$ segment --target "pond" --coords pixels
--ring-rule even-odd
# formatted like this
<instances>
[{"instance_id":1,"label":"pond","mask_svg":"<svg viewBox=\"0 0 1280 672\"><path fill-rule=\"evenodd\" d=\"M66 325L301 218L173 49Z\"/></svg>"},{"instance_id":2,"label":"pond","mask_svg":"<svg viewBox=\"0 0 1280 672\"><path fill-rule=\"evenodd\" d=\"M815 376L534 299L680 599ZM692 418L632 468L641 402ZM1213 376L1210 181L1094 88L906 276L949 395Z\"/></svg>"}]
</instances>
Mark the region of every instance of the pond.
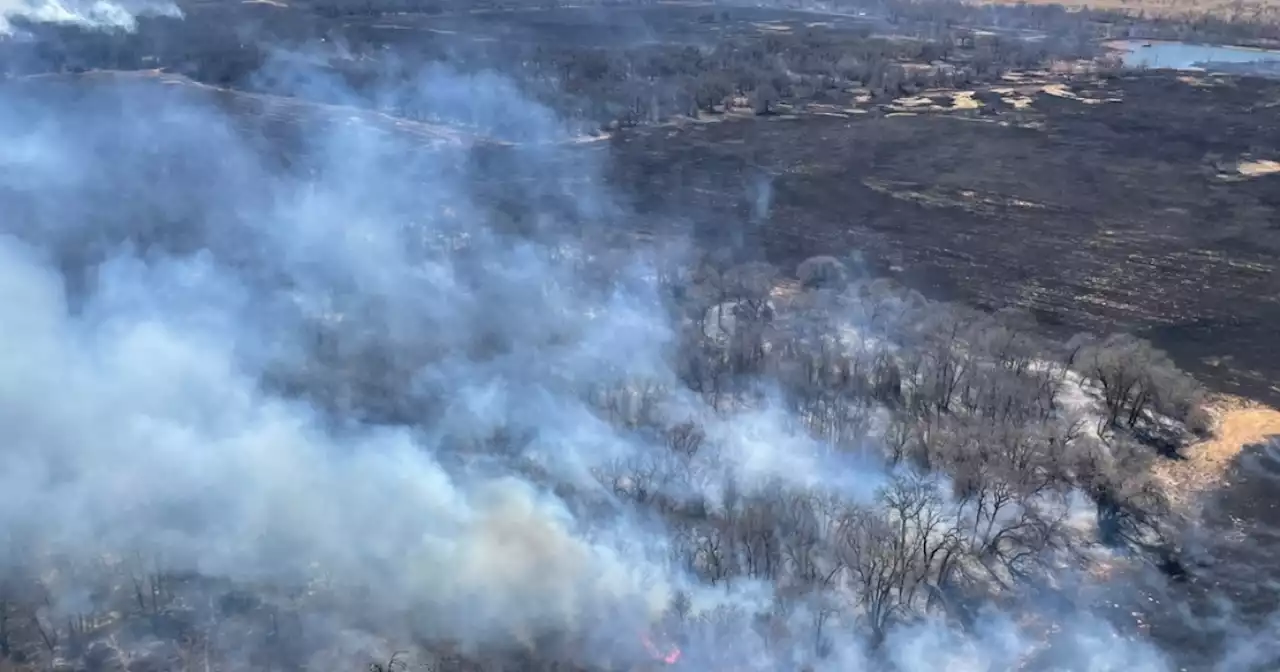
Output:
<instances>
[{"instance_id":1,"label":"pond","mask_svg":"<svg viewBox=\"0 0 1280 672\"><path fill-rule=\"evenodd\" d=\"M1233 46L1224 46L1164 41L1118 40L1109 42L1104 45L1120 51L1124 64L1129 67L1179 69L1204 68L1207 64L1220 65L1234 65L1233 71L1244 65L1260 65L1264 69L1273 69L1280 65L1280 50L1272 50Z\"/></svg>"}]
</instances>

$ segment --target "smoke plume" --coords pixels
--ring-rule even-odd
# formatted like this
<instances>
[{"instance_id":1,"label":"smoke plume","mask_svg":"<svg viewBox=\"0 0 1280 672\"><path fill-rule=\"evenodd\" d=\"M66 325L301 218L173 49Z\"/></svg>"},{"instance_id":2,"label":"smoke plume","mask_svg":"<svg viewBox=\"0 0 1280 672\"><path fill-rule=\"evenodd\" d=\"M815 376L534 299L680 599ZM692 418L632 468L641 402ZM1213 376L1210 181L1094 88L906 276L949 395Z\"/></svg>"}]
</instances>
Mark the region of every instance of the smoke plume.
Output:
<instances>
[{"instance_id":1,"label":"smoke plume","mask_svg":"<svg viewBox=\"0 0 1280 672\"><path fill-rule=\"evenodd\" d=\"M571 131L497 74L470 75L438 65L392 96L438 102L433 119L466 127L467 134L420 122L405 134L331 113L304 113L265 98L256 117L211 88L143 76L10 82L0 105L0 185L6 205L0 254L0 424L6 431L0 454L0 530L9 574L50 566L48 620L109 608L110 589L157 573L195 577L173 588L197 622L234 621L232 608L207 596L235 589L254 592L253 600L299 606L298 640L328 669L347 669L386 641L450 641L469 651L515 646L546 647L546 636L573 637L575 657L585 664L646 659L639 634L682 611L680 663L703 669L1012 669L1036 654L1047 669L1168 670L1163 655L1078 608L1061 607L1052 647L1032 637L1017 613L992 610L963 630L936 619L899 622L870 643L819 594L763 620L784 587L764 581L705 582L675 551L681 542L663 520L627 503L645 489L680 507L732 510L740 499L785 490L866 508L901 474L809 436L783 401L762 389L754 406L717 408L681 385L674 352L681 325L666 303L658 278L690 244L593 243L625 215L600 180L601 166L564 154ZM674 465L643 426L696 422L716 449ZM129 25L117 5L44 5L4 12L98 23ZM226 659L252 670L255 633L227 624L212 645ZM337 83L303 71L288 81L343 99ZM757 218L768 208L768 184L758 192ZM290 114L287 131L260 120ZM641 473L668 479L641 484Z\"/></svg>"},{"instance_id":2,"label":"smoke plume","mask_svg":"<svg viewBox=\"0 0 1280 672\"><path fill-rule=\"evenodd\" d=\"M117 29L132 30L136 25L138 15L181 16L181 11L171 2L143 0L4 0L0 2L0 37L15 32L11 22L15 19L38 22L72 24L93 29Z\"/></svg>"}]
</instances>

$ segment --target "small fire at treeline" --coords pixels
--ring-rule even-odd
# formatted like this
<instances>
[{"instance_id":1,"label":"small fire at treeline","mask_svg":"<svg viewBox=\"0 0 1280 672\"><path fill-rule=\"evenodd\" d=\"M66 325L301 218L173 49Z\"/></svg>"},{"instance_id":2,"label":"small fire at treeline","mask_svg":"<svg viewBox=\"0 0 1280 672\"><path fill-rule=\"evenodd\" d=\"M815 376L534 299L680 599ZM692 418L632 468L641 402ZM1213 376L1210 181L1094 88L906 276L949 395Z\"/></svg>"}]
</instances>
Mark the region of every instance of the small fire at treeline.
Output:
<instances>
[{"instance_id":1,"label":"small fire at treeline","mask_svg":"<svg viewBox=\"0 0 1280 672\"><path fill-rule=\"evenodd\" d=\"M647 652L657 661L661 662L667 665L672 665L678 662L681 657L681 650L673 644L662 648L655 644L652 637L646 633L640 633L640 639Z\"/></svg>"}]
</instances>

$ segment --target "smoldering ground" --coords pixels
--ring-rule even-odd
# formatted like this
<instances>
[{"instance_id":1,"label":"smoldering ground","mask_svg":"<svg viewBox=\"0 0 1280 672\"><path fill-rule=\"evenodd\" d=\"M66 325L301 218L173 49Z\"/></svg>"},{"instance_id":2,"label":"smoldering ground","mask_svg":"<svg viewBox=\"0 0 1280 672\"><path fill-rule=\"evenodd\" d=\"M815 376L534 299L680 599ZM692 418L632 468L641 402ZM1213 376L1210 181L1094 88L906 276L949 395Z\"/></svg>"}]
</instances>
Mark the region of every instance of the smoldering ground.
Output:
<instances>
[{"instance_id":1,"label":"smoldering ground","mask_svg":"<svg viewBox=\"0 0 1280 672\"><path fill-rule=\"evenodd\" d=\"M796 592L783 570L732 579L710 565L746 562L712 550L722 529L678 530L656 512L741 511L747 498L821 502L791 522L819 538L844 512L881 506L884 491L941 493L935 481L858 459L807 433L795 410L764 384L754 403L713 407L683 383L676 360L683 325L672 309L661 278L693 252L683 244L608 246L594 242L622 212L594 176L600 167L558 155L566 129L499 75L468 76L438 65L394 95L439 102L438 118L520 139L496 160L474 161L475 135L417 147L366 124L300 119L286 155L267 128L230 112L224 93L169 81L91 77L10 82L0 95L0 183L5 237L0 245L0 425L5 428L0 515L9 585L39 584L28 625L46 634L79 622L80 646L97 627L121 650L155 645L163 614L226 670L282 666L350 670L398 648L457 645L474 656L518 647L587 667L649 660L638 633L661 630L681 647L680 665L709 669L1010 669L1035 656L1044 669L1167 670L1164 656L1072 603L1044 612L1057 633L1042 641L1017 613L976 609L963 626L932 616L878 614L873 642L860 635L872 604L860 587L887 583L848 580L824 557L793 565L825 577L824 590ZM665 444L686 423L697 423L707 447L674 458ZM289 82L326 87L326 100L342 99L341 86L300 69ZM74 656L76 637L67 634L28 656ZM503 209L477 196L477 183L507 184ZM850 523L850 538L880 539L883 526ZM119 614L147 613L147 627L124 627ZM92 614L116 614L115 625L84 625ZM262 627L254 605L270 608L272 627ZM1009 609L1040 609L1037 600L1009 601Z\"/></svg>"}]
</instances>

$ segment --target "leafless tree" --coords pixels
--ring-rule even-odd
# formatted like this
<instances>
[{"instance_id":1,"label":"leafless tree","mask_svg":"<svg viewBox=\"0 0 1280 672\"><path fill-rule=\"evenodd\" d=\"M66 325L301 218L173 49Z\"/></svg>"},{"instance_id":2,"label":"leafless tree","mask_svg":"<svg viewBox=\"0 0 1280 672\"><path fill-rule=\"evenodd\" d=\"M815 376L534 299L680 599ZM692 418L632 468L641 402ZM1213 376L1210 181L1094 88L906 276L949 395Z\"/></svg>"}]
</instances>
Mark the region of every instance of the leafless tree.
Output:
<instances>
[{"instance_id":1,"label":"leafless tree","mask_svg":"<svg viewBox=\"0 0 1280 672\"><path fill-rule=\"evenodd\" d=\"M1148 342L1121 333L1099 341L1084 341L1075 357L1076 366L1101 388L1108 425L1132 428L1146 418L1149 409L1181 420L1187 418L1202 400L1199 385L1175 366L1166 354L1153 348Z\"/></svg>"}]
</instances>

